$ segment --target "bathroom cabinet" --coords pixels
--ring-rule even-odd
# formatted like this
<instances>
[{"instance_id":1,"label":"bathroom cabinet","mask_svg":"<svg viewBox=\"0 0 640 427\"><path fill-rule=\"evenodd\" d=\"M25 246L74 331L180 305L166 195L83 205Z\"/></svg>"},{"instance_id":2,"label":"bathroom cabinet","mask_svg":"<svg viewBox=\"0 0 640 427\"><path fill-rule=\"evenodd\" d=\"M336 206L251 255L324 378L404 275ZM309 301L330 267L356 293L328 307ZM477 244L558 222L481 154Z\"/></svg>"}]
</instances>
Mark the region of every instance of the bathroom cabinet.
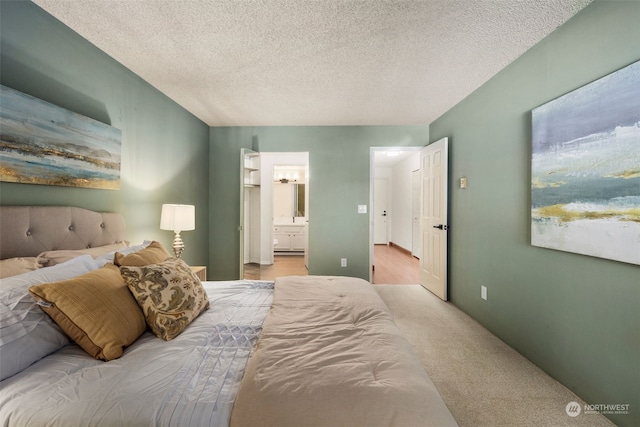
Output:
<instances>
[{"instance_id":1,"label":"bathroom cabinet","mask_svg":"<svg viewBox=\"0 0 640 427\"><path fill-rule=\"evenodd\" d=\"M304 252L305 248L305 228L304 224L294 224L292 225L275 225L273 229L274 251L279 252Z\"/></svg>"}]
</instances>

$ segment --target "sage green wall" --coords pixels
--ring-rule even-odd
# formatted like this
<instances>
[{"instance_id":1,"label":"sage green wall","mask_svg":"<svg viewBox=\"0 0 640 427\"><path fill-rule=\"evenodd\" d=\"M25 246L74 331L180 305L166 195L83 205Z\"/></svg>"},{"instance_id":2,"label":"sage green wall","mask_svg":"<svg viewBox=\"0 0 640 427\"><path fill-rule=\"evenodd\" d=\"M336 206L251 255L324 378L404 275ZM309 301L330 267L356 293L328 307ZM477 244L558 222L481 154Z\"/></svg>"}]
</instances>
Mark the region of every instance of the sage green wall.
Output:
<instances>
[{"instance_id":1,"label":"sage green wall","mask_svg":"<svg viewBox=\"0 0 640 427\"><path fill-rule=\"evenodd\" d=\"M191 264L204 265L208 259L208 167L209 127L33 3L21 2L0 2L1 46L0 82L4 85L83 115L122 129L121 190L84 189L10 183L0 183L0 205L73 205L94 210L115 211L125 214L128 237L134 244L146 239L155 239L170 247L173 237L172 232L159 230L161 203L196 204L196 231L182 233L186 248L184 259Z\"/></svg>"},{"instance_id":2,"label":"sage green wall","mask_svg":"<svg viewBox=\"0 0 640 427\"><path fill-rule=\"evenodd\" d=\"M357 205L364 204L369 208L370 166L370 148L377 146L422 146L428 144L429 126L416 126L283 127L211 128L211 146L210 199L211 223L210 270L216 279L236 279L239 273L239 235L237 230L240 214L240 148L248 148L263 152L309 152L310 183L309 188L309 273L321 275L344 275L369 279L369 214L357 214ZM349 265L345 268L340 267L340 258L347 258Z\"/></svg>"},{"instance_id":3,"label":"sage green wall","mask_svg":"<svg viewBox=\"0 0 640 427\"><path fill-rule=\"evenodd\" d=\"M530 189L531 109L640 59L640 2L598 1L589 6L436 121L430 125L431 141L446 136L450 138L450 179L453 184L462 176L468 177L468 188L464 190L452 186L450 197L450 293L451 301L591 404L630 404L631 415L610 416L620 426L640 426L640 266L530 246ZM480 300L480 285L488 286L488 301ZM563 411L567 402L558 402L558 410Z\"/></svg>"}]
</instances>

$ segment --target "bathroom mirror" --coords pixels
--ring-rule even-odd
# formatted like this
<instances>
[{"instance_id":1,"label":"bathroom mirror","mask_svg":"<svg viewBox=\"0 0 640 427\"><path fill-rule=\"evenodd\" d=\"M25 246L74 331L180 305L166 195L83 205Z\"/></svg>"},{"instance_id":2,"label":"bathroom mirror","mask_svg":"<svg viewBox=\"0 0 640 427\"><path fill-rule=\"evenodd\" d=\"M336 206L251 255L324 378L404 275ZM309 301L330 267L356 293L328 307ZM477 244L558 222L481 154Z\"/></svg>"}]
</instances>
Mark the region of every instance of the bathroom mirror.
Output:
<instances>
[{"instance_id":1,"label":"bathroom mirror","mask_svg":"<svg viewBox=\"0 0 640 427\"><path fill-rule=\"evenodd\" d=\"M295 218L306 217L305 204L305 169L304 165L274 165L274 220L279 221L287 220L295 221Z\"/></svg>"},{"instance_id":2,"label":"bathroom mirror","mask_svg":"<svg viewBox=\"0 0 640 427\"><path fill-rule=\"evenodd\" d=\"M279 182L274 182L274 218L284 218L305 217L305 183Z\"/></svg>"},{"instance_id":3,"label":"bathroom mirror","mask_svg":"<svg viewBox=\"0 0 640 427\"><path fill-rule=\"evenodd\" d=\"M293 205L296 217L305 217L305 184L299 183L301 184L292 184L294 187L294 198Z\"/></svg>"}]
</instances>

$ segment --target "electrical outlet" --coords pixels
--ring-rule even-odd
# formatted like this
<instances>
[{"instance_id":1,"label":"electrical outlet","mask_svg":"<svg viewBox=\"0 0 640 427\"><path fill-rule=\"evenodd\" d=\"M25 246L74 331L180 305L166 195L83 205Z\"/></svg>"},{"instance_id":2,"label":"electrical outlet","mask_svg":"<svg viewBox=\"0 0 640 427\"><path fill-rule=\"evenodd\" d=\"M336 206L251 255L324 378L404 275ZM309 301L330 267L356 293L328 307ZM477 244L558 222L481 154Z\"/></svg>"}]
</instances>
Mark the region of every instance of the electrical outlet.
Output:
<instances>
[{"instance_id":1,"label":"electrical outlet","mask_svg":"<svg viewBox=\"0 0 640 427\"><path fill-rule=\"evenodd\" d=\"M483 300L487 300L487 287L481 285L481 297Z\"/></svg>"},{"instance_id":2,"label":"electrical outlet","mask_svg":"<svg viewBox=\"0 0 640 427\"><path fill-rule=\"evenodd\" d=\"M347 267L347 258L341 258L341 267Z\"/></svg>"}]
</instances>

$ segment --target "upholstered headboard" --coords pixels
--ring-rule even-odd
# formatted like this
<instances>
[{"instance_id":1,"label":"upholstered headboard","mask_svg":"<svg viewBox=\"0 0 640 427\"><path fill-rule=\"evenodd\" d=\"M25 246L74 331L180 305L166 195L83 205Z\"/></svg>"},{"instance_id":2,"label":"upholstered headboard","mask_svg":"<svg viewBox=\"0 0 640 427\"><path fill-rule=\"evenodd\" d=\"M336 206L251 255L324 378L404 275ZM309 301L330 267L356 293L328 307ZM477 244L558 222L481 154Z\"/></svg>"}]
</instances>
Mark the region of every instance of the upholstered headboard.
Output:
<instances>
[{"instance_id":1,"label":"upholstered headboard","mask_svg":"<svg viewBox=\"0 0 640 427\"><path fill-rule=\"evenodd\" d=\"M82 249L106 245L125 241L125 222L122 214L112 213L96 212L76 207L54 206L0 206L0 259L19 257L32 257L49 250L74 249Z\"/></svg>"}]
</instances>

